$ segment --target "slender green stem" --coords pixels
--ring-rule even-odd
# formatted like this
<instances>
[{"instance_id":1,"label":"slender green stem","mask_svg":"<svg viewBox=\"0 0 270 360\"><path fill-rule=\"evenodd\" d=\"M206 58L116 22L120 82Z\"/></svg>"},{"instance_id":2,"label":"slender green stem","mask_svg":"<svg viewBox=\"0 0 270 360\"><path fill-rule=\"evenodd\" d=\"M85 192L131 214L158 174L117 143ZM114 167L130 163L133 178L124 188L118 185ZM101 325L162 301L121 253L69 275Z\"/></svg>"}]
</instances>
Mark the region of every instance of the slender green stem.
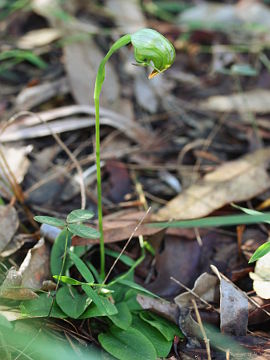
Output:
<instances>
[{"instance_id":1,"label":"slender green stem","mask_svg":"<svg viewBox=\"0 0 270 360\"><path fill-rule=\"evenodd\" d=\"M129 44L131 40L131 35L125 35L116 41L112 46L101 62L98 70L95 85L94 97L95 105L96 122L95 126L96 130L96 163L97 171L96 169L97 177L97 186L98 208L98 218L100 237L100 276L103 281L105 277L105 252L104 241L103 224L102 201L102 192L100 160L100 127L99 106L99 102L102 85L104 81L105 77L105 65L113 53L122 47Z\"/></svg>"}]
</instances>

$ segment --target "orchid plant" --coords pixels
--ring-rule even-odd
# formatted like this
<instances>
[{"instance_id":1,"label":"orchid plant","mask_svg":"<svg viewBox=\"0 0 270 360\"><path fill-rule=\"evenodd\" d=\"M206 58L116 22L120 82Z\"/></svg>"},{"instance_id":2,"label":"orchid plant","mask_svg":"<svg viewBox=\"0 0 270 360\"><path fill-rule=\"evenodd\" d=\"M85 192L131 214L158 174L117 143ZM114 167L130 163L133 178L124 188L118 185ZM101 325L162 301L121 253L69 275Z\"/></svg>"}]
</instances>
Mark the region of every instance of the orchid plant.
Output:
<instances>
[{"instance_id":1,"label":"orchid plant","mask_svg":"<svg viewBox=\"0 0 270 360\"><path fill-rule=\"evenodd\" d=\"M171 66L175 58L175 50L172 44L162 35L158 32L152 29L144 28L132 34L125 35L118 39L111 47L101 62L99 66L96 78L94 94L96 121L96 156L97 178L98 211L98 217L100 237L100 272L101 278L105 279L105 253L103 227L102 202L101 170L100 163L100 118L99 114L100 102L100 96L105 76L105 66L110 57L119 49L127 45L132 44L134 51L134 56L138 65L143 66L148 66L152 67L152 71L149 76L149 79L163 72Z\"/></svg>"}]
</instances>

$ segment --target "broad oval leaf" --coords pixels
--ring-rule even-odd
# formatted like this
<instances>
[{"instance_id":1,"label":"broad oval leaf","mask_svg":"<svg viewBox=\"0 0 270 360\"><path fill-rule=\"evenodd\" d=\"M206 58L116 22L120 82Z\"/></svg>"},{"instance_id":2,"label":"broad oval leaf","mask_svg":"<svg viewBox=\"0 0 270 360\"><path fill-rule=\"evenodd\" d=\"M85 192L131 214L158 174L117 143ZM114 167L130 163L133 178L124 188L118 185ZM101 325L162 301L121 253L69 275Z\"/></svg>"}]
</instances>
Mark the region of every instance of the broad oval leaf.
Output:
<instances>
[{"instance_id":1,"label":"broad oval leaf","mask_svg":"<svg viewBox=\"0 0 270 360\"><path fill-rule=\"evenodd\" d=\"M132 322L132 316L126 303L124 302L122 302L115 305L118 311L118 313L109 317L110 320L118 327L124 330L128 329Z\"/></svg>"},{"instance_id":2,"label":"broad oval leaf","mask_svg":"<svg viewBox=\"0 0 270 360\"><path fill-rule=\"evenodd\" d=\"M46 294L47 293L42 293L37 299L31 300L26 301L22 302L20 306L22 314L27 316L34 317L47 317L49 314L51 307L53 299ZM59 318L65 318L67 317L65 313L61 310L55 302L54 301L50 316L52 317Z\"/></svg>"},{"instance_id":3,"label":"broad oval leaf","mask_svg":"<svg viewBox=\"0 0 270 360\"><path fill-rule=\"evenodd\" d=\"M70 317L76 319L83 313L90 304L92 300L88 298L86 294L79 294L76 289L71 287L66 286L62 286L57 292L56 297L56 301L61 310Z\"/></svg>"},{"instance_id":4,"label":"broad oval leaf","mask_svg":"<svg viewBox=\"0 0 270 360\"><path fill-rule=\"evenodd\" d=\"M257 249L250 259L249 262L250 263L257 261L259 259L264 256L268 253L270 252L270 241L267 242L263 244L258 248Z\"/></svg>"},{"instance_id":5,"label":"broad oval leaf","mask_svg":"<svg viewBox=\"0 0 270 360\"><path fill-rule=\"evenodd\" d=\"M74 210L67 216L66 220L70 225L70 223L83 222L90 219L94 217L95 213L89 210L77 209L78 210Z\"/></svg>"},{"instance_id":6,"label":"broad oval leaf","mask_svg":"<svg viewBox=\"0 0 270 360\"><path fill-rule=\"evenodd\" d=\"M148 311L143 311L139 313L140 318L147 323L155 328L164 336L167 341L171 341L173 340L175 335L179 336L182 339L183 335L179 328L174 324L168 320Z\"/></svg>"},{"instance_id":7,"label":"broad oval leaf","mask_svg":"<svg viewBox=\"0 0 270 360\"><path fill-rule=\"evenodd\" d=\"M100 237L100 233L95 229L81 224L68 224L68 229L71 233L80 237L85 238L95 239Z\"/></svg>"},{"instance_id":8,"label":"broad oval leaf","mask_svg":"<svg viewBox=\"0 0 270 360\"><path fill-rule=\"evenodd\" d=\"M56 217L44 216L36 216L35 215L34 220L40 223L48 224L49 225L59 227L65 227L66 225L65 221L60 219L54 218Z\"/></svg>"},{"instance_id":9,"label":"broad oval leaf","mask_svg":"<svg viewBox=\"0 0 270 360\"><path fill-rule=\"evenodd\" d=\"M139 331L131 327L126 330L122 330L114 326L109 330L111 331L107 333L103 333L99 334L98 339L105 350L116 358L120 360L156 360L157 356L156 351L152 343Z\"/></svg>"},{"instance_id":10,"label":"broad oval leaf","mask_svg":"<svg viewBox=\"0 0 270 360\"><path fill-rule=\"evenodd\" d=\"M166 358L169 353L172 346L172 341L168 341L158 330L149 324L144 321L138 316L134 315L132 321L132 327L138 330L150 340L155 348L158 357Z\"/></svg>"}]
</instances>

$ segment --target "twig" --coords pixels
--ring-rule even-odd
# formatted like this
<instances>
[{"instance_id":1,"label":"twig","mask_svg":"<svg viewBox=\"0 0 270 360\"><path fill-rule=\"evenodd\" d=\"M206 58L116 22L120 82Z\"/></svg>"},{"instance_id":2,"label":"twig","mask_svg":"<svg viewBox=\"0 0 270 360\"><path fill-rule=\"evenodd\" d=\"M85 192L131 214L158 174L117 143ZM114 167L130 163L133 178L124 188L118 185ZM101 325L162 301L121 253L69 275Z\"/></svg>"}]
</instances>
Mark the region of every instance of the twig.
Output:
<instances>
[{"instance_id":1,"label":"twig","mask_svg":"<svg viewBox=\"0 0 270 360\"><path fill-rule=\"evenodd\" d=\"M32 116L35 117L48 128L52 136L74 164L78 173L79 178L79 182L81 194L81 208L85 210L86 200L86 195L83 177L83 172L81 167L77 159L76 158L57 134L55 134L47 122L47 121L42 118L37 114L30 111L20 111L20 112L11 117L0 131L0 135L5 131L7 127L20 117L26 115Z\"/></svg>"},{"instance_id":2,"label":"twig","mask_svg":"<svg viewBox=\"0 0 270 360\"><path fill-rule=\"evenodd\" d=\"M207 337L205 330L203 326L203 324L198 310L196 302L193 298L192 301L194 308L197 320L198 323L203 337L203 339L205 343L207 354L207 356L208 360L211 360L211 354L209 340Z\"/></svg>"},{"instance_id":3,"label":"twig","mask_svg":"<svg viewBox=\"0 0 270 360\"><path fill-rule=\"evenodd\" d=\"M115 260L113 264L107 274L103 282L103 284L105 284L109 277L109 276L122 255L126 249L131 240L134 236L136 232L141 225L144 220L150 211L151 209L151 207L149 207L146 212L143 216L139 222L136 226L129 238L125 245L118 256Z\"/></svg>"}]
</instances>

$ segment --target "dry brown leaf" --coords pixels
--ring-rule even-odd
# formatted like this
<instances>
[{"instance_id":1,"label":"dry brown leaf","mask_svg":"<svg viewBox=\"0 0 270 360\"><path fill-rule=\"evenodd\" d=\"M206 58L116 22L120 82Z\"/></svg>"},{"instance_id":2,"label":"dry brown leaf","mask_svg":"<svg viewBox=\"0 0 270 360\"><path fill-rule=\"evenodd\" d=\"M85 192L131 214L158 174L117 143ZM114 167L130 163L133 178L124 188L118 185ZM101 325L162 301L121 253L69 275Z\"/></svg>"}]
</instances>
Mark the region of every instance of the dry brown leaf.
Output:
<instances>
[{"instance_id":1,"label":"dry brown leaf","mask_svg":"<svg viewBox=\"0 0 270 360\"><path fill-rule=\"evenodd\" d=\"M21 285L32 289L39 290L42 286L44 280L48 279L50 272L49 265L49 261L50 257L49 250L43 238L41 238L38 242L33 248L29 250L23 262L20 267L19 271L22 276L22 281Z\"/></svg>"},{"instance_id":2,"label":"dry brown leaf","mask_svg":"<svg viewBox=\"0 0 270 360\"><path fill-rule=\"evenodd\" d=\"M199 276L196 280L192 289L192 292L198 295L200 298L209 303L214 303L217 299L217 294L216 289L218 282L218 280L216 276L204 272L204 273ZM185 292L175 297L174 302L181 308L190 306L191 302L192 299L196 299L194 295L190 292Z\"/></svg>"},{"instance_id":3,"label":"dry brown leaf","mask_svg":"<svg viewBox=\"0 0 270 360\"><path fill-rule=\"evenodd\" d=\"M211 96L207 99L200 102L199 105L202 109L206 110L222 112L249 112L261 114L265 114L270 112L270 91L262 89L255 89L250 91L228 95Z\"/></svg>"},{"instance_id":4,"label":"dry brown leaf","mask_svg":"<svg viewBox=\"0 0 270 360\"><path fill-rule=\"evenodd\" d=\"M170 279L172 276L179 280L187 286L192 286L199 273L200 269L199 270L201 249L196 240L192 240L181 237L172 236L167 234L164 240L164 249L161 251L156 253L155 259L156 259L155 267L157 274L155 280L146 286L148 290L164 298L173 298L179 291L179 285Z\"/></svg>"},{"instance_id":5,"label":"dry brown leaf","mask_svg":"<svg viewBox=\"0 0 270 360\"><path fill-rule=\"evenodd\" d=\"M211 265L211 268L216 275L219 279L220 283L220 325L221 331L227 334L238 336L245 336L247 332L248 318L248 298L246 294L238 289L233 283L223 277L215 266Z\"/></svg>"},{"instance_id":6,"label":"dry brown leaf","mask_svg":"<svg viewBox=\"0 0 270 360\"><path fill-rule=\"evenodd\" d=\"M7 128L0 136L0 142L7 142L25 139L47 136L51 134L51 131L58 133L86 128L90 126L95 126L95 120L94 118L95 110L93 106L79 105L71 105L37 113L38 117L32 116L25 116L18 120ZM100 110L100 125L107 125L117 129L136 142L143 145L154 143L156 138L153 133L152 133L131 119L113 111L102 108ZM45 121L49 122L50 129L45 125L40 123L38 116ZM79 117L79 114L88 115L92 115L91 119L84 117ZM67 118L57 121L54 119ZM72 115L78 115L75 117Z\"/></svg>"},{"instance_id":7,"label":"dry brown leaf","mask_svg":"<svg viewBox=\"0 0 270 360\"><path fill-rule=\"evenodd\" d=\"M0 206L0 230L1 228L0 235L0 252L2 252L12 239L16 232L18 228L19 224L19 222L16 210L14 207L7 205L9 206Z\"/></svg>"},{"instance_id":8,"label":"dry brown leaf","mask_svg":"<svg viewBox=\"0 0 270 360\"><path fill-rule=\"evenodd\" d=\"M2 151L4 155L6 161L9 167L16 179L17 183L21 183L22 182L27 171L30 165L30 161L28 159L26 155L32 151L32 146L27 146L25 147L2 147ZM13 194L10 188L9 180L7 178L2 168L3 168L9 173L3 160L0 158L0 194L7 198L12 198Z\"/></svg>"},{"instance_id":9,"label":"dry brown leaf","mask_svg":"<svg viewBox=\"0 0 270 360\"><path fill-rule=\"evenodd\" d=\"M0 288L0 297L9 299L18 300L28 300L33 299L38 297L39 296L32 291L30 289L21 287L22 280L22 276L20 272L16 271L14 267L13 267L8 270L8 271L7 275L3 283Z\"/></svg>"},{"instance_id":10,"label":"dry brown leaf","mask_svg":"<svg viewBox=\"0 0 270 360\"><path fill-rule=\"evenodd\" d=\"M229 203L247 200L261 193L270 187L270 179L265 168L270 156L270 148L265 148L236 160L225 163L196 183L188 188L172 200L156 214L155 220L165 220L174 219L178 220L199 218L205 216Z\"/></svg>"},{"instance_id":11,"label":"dry brown leaf","mask_svg":"<svg viewBox=\"0 0 270 360\"><path fill-rule=\"evenodd\" d=\"M179 310L176 304L167 301L162 299L150 297L142 294L138 294L136 298L137 301L141 306L144 310L150 310L154 312L159 314L160 316L164 317L173 322L177 324L179 315Z\"/></svg>"},{"instance_id":12,"label":"dry brown leaf","mask_svg":"<svg viewBox=\"0 0 270 360\"><path fill-rule=\"evenodd\" d=\"M36 47L44 46L49 44L54 41L60 38L62 34L60 30L56 29L48 28L45 28L41 29L30 31L24 35L18 40L17 45L19 48L26 49L33 49Z\"/></svg>"},{"instance_id":13,"label":"dry brown leaf","mask_svg":"<svg viewBox=\"0 0 270 360\"><path fill-rule=\"evenodd\" d=\"M128 239L131 235L141 219L142 219L145 213L143 212L135 212L122 211L103 217L103 223L104 239L105 243L111 243L119 241ZM146 225L142 224L137 230L134 234L135 237L141 235L146 236L153 235L161 230L156 228L151 228ZM72 245L75 246L88 244L93 243L99 243L99 239L86 239L75 236L72 239ZM149 217L147 216L144 221L145 223Z\"/></svg>"},{"instance_id":14,"label":"dry brown leaf","mask_svg":"<svg viewBox=\"0 0 270 360\"><path fill-rule=\"evenodd\" d=\"M28 110L47 101L51 98L57 95L63 95L69 92L69 85L67 77L63 77L54 81L48 82L34 86L29 87L25 88L20 92L16 98L16 108L19 110Z\"/></svg>"},{"instance_id":15,"label":"dry brown leaf","mask_svg":"<svg viewBox=\"0 0 270 360\"><path fill-rule=\"evenodd\" d=\"M142 28L146 27L146 21L143 14L139 0L128 0L130 1L122 0L111 0L107 2L107 7L114 17L118 26L123 33L132 33Z\"/></svg>"},{"instance_id":16,"label":"dry brown leaf","mask_svg":"<svg viewBox=\"0 0 270 360\"><path fill-rule=\"evenodd\" d=\"M94 100L93 96L96 76L99 65L104 55L91 38L87 37L87 41L73 42L64 47L65 60L64 64L68 77L73 97L75 98L78 104L85 105L90 103L94 104ZM110 106L118 100L120 91L118 77L111 63L110 62L106 64L106 74L109 74L105 78L101 99L101 104L104 106Z\"/></svg>"}]
</instances>

